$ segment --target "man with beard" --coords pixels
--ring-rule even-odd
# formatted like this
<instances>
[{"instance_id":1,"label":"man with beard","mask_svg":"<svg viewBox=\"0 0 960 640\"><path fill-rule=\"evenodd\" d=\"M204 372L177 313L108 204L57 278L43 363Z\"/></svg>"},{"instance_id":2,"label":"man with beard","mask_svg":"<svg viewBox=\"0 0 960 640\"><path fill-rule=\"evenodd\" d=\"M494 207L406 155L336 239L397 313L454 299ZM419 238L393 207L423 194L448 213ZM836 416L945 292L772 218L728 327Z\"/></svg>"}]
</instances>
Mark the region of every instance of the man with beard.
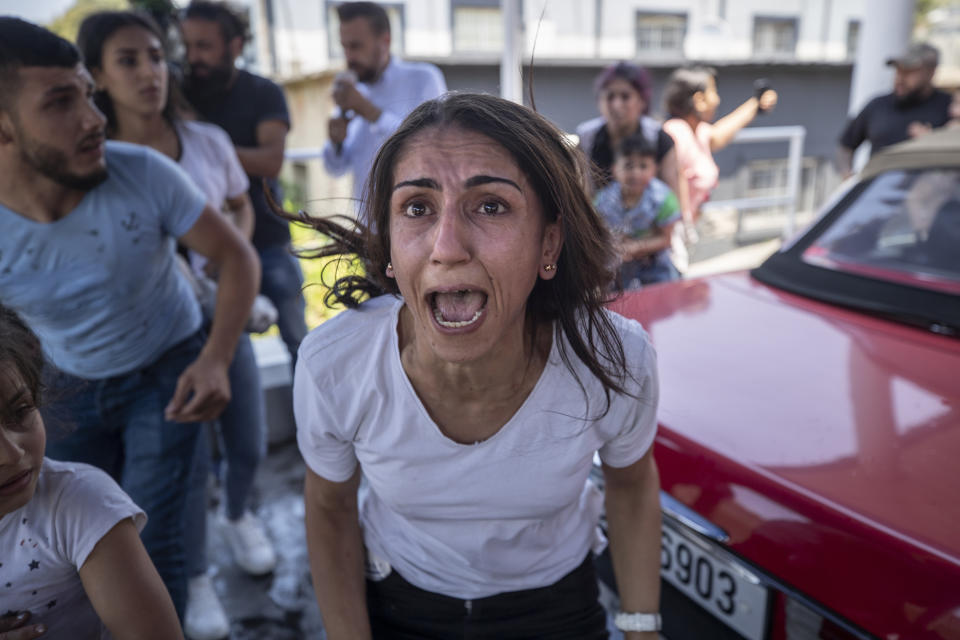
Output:
<instances>
[{"instance_id":1,"label":"man with beard","mask_svg":"<svg viewBox=\"0 0 960 640\"><path fill-rule=\"evenodd\" d=\"M256 254L172 161L146 147L105 141L105 119L93 102L94 84L73 45L44 29L13 17L0 18L0 213L0 302L19 313L36 332L53 367L44 378L51 399L44 419L55 425L45 453L52 458L94 464L111 474L149 517L142 539L182 616L186 585L183 540L183 505L201 422L216 418L230 398L227 370L258 285ZM201 313L193 293L174 263L174 239L219 265L221 283L216 314L208 339L201 333ZM67 433L57 442L57 424Z\"/></svg>"},{"instance_id":2,"label":"man with beard","mask_svg":"<svg viewBox=\"0 0 960 640\"><path fill-rule=\"evenodd\" d=\"M912 45L902 56L888 59L886 65L895 67L894 89L892 93L879 96L871 100L855 118L850 121L841 136L837 157L838 169L845 178L852 173L852 159L855 149L865 141L871 142L871 153L875 153L884 147L903 141L945 124L949 118L950 95L933 87L932 80L939 61L939 50L927 44L920 43Z\"/></svg>"},{"instance_id":3,"label":"man with beard","mask_svg":"<svg viewBox=\"0 0 960 640\"><path fill-rule=\"evenodd\" d=\"M432 64L408 62L392 57L390 52L391 38L390 24L386 11L373 2L347 2L337 6L340 38L349 72L340 74L334 83L333 98L338 110L328 122L328 141L323 148L323 159L327 172L336 176L352 171L354 196L358 209L362 200L364 184L376 154L383 142L397 129L404 118L421 102L438 97L446 91L445 81L439 69Z\"/></svg>"},{"instance_id":4,"label":"man with beard","mask_svg":"<svg viewBox=\"0 0 960 640\"><path fill-rule=\"evenodd\" d=\"M236 68L235 61L241 54L249 35L247 21L224 3L199 0L188 5L183 14L181 23L187 59L185 90L187 98L205 119L223 128L230 136L250 183L249 194L255 213L255 224L252 241L260 257L262 268L261 293L271 300L278 312L277 326L291 356L295 360L298 347L307 330L304 317L305 301L302 293L303 277L298 261L289 251L291 239L287 221L273 214L266 196L265 185L275 202L282 203L282 196L277 179L284 160L285 139L290 126L287 105L281 89L270 80Z\"/></svg>"}]
</instances>

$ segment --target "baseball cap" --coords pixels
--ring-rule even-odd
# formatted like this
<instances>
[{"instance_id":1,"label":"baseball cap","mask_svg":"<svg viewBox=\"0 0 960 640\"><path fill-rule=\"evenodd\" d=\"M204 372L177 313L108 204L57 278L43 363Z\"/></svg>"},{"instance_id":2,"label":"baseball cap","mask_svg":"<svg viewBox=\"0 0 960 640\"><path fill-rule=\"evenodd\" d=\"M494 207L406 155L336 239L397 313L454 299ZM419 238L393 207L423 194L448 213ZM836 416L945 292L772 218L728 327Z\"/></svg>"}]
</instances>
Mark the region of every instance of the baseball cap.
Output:
<instances>
[{"instance_id":1,"label":"baseball cap","mask_svg":"<svg viewBox=\"0 0 960 640\"><path fill-rule=\"evenodd\" d=\"M911 68L923 66L935 67L939 62L939 50L931 45L924 43L917 43L910 46L905 53L899 56L890 58L886 60L886 65Z\"/></svg>"}]
</instances>

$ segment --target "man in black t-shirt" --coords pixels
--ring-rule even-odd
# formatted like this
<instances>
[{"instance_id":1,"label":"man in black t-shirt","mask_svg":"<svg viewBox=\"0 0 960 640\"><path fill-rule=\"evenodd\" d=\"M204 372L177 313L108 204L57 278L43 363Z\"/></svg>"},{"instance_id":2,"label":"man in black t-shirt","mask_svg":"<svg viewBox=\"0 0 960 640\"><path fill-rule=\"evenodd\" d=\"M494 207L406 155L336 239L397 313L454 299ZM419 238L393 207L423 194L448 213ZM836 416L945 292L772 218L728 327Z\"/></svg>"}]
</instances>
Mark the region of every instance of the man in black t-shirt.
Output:
<instances>
[{"instance_id":1,"label":"man in black t-shirt","mask_svg":"<svg viewBox=\"0 0 960 640\"><path fill-rule=\"evenodd\" d=\"M287 222L274 214L268 204L264 188L265 184L275 202L282 203L282 196L277 179L284 159L285 139L290 127L290 118L282 89L270 80L236 68L235 61L241 54L248 34L245 22L221 2L194 1L184 10L182 25L187 61L185 92L189 100L205 119L223 128L233 141L240 161L250 180L249 194L255 211L255 225L252 241L260 256L262 267L261 293L272 301L278 312L278 328L291 356L295 360L298 347L307 330L304 317L305 303L302 293L303 277L297 260L288 252L291 239Z\"/></svg>"},{"instance_id":2,"label":"man in black t-shirt","mask_svg":"<svg viewBox=\"0 0 960 640\"><path fill-rule=\"evenodd\" d=\"M933 87L932 81L939 58L938 49L926 44L914 44L900 57L887 59L886 64L896 68L893 92L873 98L855 118L850 121L840 137L837 161L838 169L845 178L852 173L852 156L856 148L865 141L870 141L872 154L887 146L904 141L930 129L943 126L949 118L950 95Z\"/></svg>"}]
</instances>

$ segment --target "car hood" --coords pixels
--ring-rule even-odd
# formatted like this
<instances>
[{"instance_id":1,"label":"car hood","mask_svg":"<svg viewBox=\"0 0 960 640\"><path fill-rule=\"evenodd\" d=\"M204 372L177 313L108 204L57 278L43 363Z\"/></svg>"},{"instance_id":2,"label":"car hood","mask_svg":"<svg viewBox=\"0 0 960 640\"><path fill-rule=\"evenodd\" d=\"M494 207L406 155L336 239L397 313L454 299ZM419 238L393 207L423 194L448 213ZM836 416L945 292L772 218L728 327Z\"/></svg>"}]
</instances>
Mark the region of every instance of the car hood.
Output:
<instances>
[{"instance_id":1,"label":"car hood","mask_svg":"<svg viewBox=\"0 0 960 640\"><path fill-rule=\"evenodd\" d=\"M731 487L740 513L752 511L752 524L716 513L703 513L728 529L734 543L751 535L751 529L779 519L815 519L828 512L835 522L848 521L866 537L894 539L903 549L954 567L960 576L960 499L960 341L806 299L761 284L744 272L659 286L621 298L612 307L644 324L657 348L661 383L659 447L697 449L701 467L729 462L750 472L755 481ZM698 487L692 477L671 479L671 470L664 469L665 488L696 508ZM797 511L782 508L793 503Z\"/></svg>"}]
</instances>

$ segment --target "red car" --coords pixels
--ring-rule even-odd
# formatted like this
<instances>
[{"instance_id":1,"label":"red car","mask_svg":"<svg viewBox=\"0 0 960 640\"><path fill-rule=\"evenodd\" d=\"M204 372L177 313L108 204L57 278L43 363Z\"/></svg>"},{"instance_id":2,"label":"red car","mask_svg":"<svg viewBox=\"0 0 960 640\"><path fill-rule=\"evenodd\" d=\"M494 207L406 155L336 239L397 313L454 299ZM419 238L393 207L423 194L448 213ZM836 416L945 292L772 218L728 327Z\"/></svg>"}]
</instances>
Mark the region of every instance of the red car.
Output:
<instances>
[{"instance_id":1,"label":"red car","mask_svg":"<svg viewBox=\"0 0 960 640\"><path fill-rule=\"evenodd\" d=\"M612 308L643 323L657 346L661 381L660 429L654 446L663 488L662 559L664 634L667 638L747 638L752 640L880 638L884 640L960 639L960 129L902 144L874 157L857 181L843 190L804 234L752 271L658 285L621 297Z\"/></svg>"}]
</instances>

